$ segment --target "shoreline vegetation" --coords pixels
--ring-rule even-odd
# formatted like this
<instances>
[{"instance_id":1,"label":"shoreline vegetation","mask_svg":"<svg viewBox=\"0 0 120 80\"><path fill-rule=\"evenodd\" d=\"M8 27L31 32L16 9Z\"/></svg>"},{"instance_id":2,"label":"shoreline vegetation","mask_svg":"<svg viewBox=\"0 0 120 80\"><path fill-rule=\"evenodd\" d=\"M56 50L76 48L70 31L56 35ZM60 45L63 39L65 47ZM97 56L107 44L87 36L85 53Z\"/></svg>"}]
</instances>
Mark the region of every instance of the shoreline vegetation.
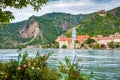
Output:
<instances>
[{"instance_id":1,"label":"shoreline vegetation","mask_svg":"<svg viewBox=\"0 0 120 80\"><path fill-rule=\"evenodd\" d=\"M3 48L0 48L1 49L28 49L41 48L46 49L50 48L61 49L86 49L90 50L88 49L99 50L97 49L102 50L120 50L120 43L117 43L111 42L107 44L107 48L106 45L101 45L94 42L93 43L87 44L86 43L82 44L81 44L80 48L67 48L66 45L62 45L64 46L61 48L59 48L59 45L55 43L56 44L50 45L49 44L47 45L48 44L39 46L30 45L26 46L27 45L21 45L16 47L6 48L7 47Z\"/></svg>"},{"instance_id":2,"label":"shoreline vegetation","mask_svg":"<svg viewBox=\"0 0 120 80\"><path fill-rule=\"evenodd\" d=\"M81 70L82 66L78 66L80 65L77 63L75 63L75 56L73 62L72 64L70 60L70 59L66 57L65 58L65 63L61 62L59 62L58 70L57 68L55 69L48 67L47 62L48 59L51 54L52 56L52 53L46 54L42 56L41 56L39 52L37 52L36 56L34 58L30 58L28 57L28 53L26 52L23 54L19 52L18 60L11 60L7 62L1 62L0 60L0 80L17 80L15 79L20 80L90 80L91 77L92 79L92 73L93 75L92 71L90 75L85 75Z\"/></svg>"}]
</instances>

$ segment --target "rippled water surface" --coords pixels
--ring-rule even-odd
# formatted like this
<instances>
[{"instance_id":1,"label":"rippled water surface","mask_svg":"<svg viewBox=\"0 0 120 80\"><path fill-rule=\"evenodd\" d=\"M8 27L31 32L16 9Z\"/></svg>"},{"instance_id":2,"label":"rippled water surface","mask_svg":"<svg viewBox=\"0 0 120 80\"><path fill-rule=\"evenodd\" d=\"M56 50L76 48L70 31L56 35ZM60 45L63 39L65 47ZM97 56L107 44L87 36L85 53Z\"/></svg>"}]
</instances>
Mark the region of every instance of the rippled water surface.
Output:
<instances>
[{"instance_id":1,"label":"rippled water surface","mask_svg":"<svg viewBox=\"0 0 120 80\"><path fill-rule=\"evenodd\" d=\"M78 50L74 50L74 51L77 56L77 60L76 61L80 64L78 65L83 65L82 70L82 72L89 74L91 71L95 74L94 75L93 79L96 80L120 80L120 50L86 50L76 49ZM35 56L37 51L39 51L42 55L49 52L55 53L51 56L50 57L48 61L49 65L50 66L54 68L57 68L58 64L59 61L63 61L64 63L64 57L67 56L72 60L73 56L74 58L73 50L61 49L23 49L22 52L27 51L28 51L29 57L33 57ZM3 61L7 61L11 59L17 59L18 54L16 49L1 49L0 52L0 60Z\"/></svg>"}]
</instances>

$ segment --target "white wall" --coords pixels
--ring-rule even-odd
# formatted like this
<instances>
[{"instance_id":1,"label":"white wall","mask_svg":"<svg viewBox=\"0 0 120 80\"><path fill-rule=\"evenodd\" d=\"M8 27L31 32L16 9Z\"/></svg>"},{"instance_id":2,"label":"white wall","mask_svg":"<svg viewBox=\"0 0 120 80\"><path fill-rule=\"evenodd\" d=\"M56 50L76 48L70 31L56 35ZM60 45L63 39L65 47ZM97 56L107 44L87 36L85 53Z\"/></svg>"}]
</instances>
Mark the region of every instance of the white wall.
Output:
<instances>
[{"instance_id":1,"label":"white wall","mask_svg":"<svg viewBox=\"0 0 120 80\"><path fill-rule=\"evenodd\" d=\"M60 41L59 44L59 48L62 48L63 45L66 45L68 48L68 41Z\"/></svg>"}]
</instances>

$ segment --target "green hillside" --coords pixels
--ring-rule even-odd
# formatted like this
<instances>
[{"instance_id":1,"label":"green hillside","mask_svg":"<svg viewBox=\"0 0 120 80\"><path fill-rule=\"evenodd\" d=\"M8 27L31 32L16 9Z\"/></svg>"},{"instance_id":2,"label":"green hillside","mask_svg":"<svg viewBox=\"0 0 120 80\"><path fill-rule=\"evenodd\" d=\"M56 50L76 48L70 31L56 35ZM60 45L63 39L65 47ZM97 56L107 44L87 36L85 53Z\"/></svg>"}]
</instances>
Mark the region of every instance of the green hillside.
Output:
<instances>
[{"instance_id":1,"label":"green hillside","mask_svg":"<svg viewBox=\"0 0 120 80\"><path fill-rule=\"evenodd\" d=\"M81 14L77 15L73 15L65 13L52 13L46 14L42 16L32 16L27 20L15 23L12 23L8 25L2 26L0 28L0 48L14 48L23 43L28 43L24 46L29 45L33 45L48 44L54 43L55 39L60 35L62 34L66 34L67 36L71 36L71 28L76 27L77 33L78 35L83 34L87 34L91 36L95 36L99 35L108 36L117 32L120 32L120 7L119 7L112 10L106 12L103 10L100 11L95 13L84 15ZM36 22L37 22L39 30L41 31L40 35L42 35L42 39L40 36L38 36L34 38L34 36L27 38L23 38L20 33L21 28L26 29L30 28L31 24L35 23ZM104 16L102 16L100 15L104 13Z\"/></svg>"},{"instance_id":2,"label":"green hillside","mask_svg":"<svg viewBox=\"0 0 120 80\"><path fill-rule=\"evenodd\" d=\"M31 17L27 20L20 22L14 23L8 24L10 25L5 25L3 28L1 25L0 32L0 48L15 48L15 46L21 44L19 43L24 43L29 41L34 37L29 38L25 38L21 37L19 30L23 27L21 26L25 26L26 29L30 27L30 23L31 24L35 22L37 22L38 26L41 31L43 36L43 40L42 41L40 37L37 37L30 43L26 45L40 45L42 43L46 43L50 44L50 43L54 42L57 37L58 36L64 33L69 29L76 25L77 25L83 20L88 17L86 16L88 15L74 15L63 13L48 13L50 14L46 14L42 16L33 16Z\"/></svg>"},{"instance_id":3,"label":"green hillside","mask_svg":"<svg viewBox=\"0 0 120 80\"><path fill-rule=\"evenodd\" d=\"M105 12L105 15L107 16L101 16L98 14L102 12L100 11L95 13L90 16L88 16L90 17L82 21L79 25L75 26L77 31L77 33L78 35L83 34L87 34L91 36L95 36L99 35L108 36L117 32L120 32L120 7L116 8L112 10ZM69 36L71 35L71 32L67 32L66 35Z\"/></svg>"},{"instance_id":4,"label":"green hillside","mask_svg":"<svg viewBox=\"0 0 120 80\"><path fill-rule=\"evenodd\" d=\"M55 41L55 40L57 37L58 36L65 32L69 29L73 27L75 25L76 25L82 21L82 20L80 17L84 18L83 19L86 18L86 15L74 15L62 13L54 13L50 14L44 15L41 17L35 17L35 19L38 23L39 24L39 28L43 31L44 38L44 42L48 42L49 43L53 41Z\"/></svg>"},{"instance_id":5,"label":"green hillside","mask_svg":"<svg viewBox=\"0 0 120 80\"><path fill-rule=\"evenodd\" d=\"M14 47L14 43L18 41L15 40L19 40L19 34L18 30L20 29L21 25L22 25L27 21L21 21L23 22L14 23L8 24L10 25L2 26L0 28L0 48L10 48Z\"/></svg>"}]
</instances>

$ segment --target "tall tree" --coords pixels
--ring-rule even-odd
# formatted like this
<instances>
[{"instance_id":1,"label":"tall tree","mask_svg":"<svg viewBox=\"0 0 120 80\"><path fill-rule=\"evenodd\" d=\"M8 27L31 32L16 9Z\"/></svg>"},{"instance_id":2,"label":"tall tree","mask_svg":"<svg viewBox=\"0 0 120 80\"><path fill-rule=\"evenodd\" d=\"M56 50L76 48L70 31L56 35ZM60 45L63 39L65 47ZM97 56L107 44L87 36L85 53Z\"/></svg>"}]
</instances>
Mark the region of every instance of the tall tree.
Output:
<instances>
[{"instance_id":1,"label":"tall tree","mask_svg":"<svg viewBox=\"0 0 120 80\"><path fill-rule=\"evenodd\" d=\"M28 6L26 5L31 5L35 11L38 11L41 7L42 5L47 3L49 1L47 0L0 0L0 23L6 23L7 22L8 23L12 20L14 19L14 15L11 13L13 12L7 11L4 10L8 7L18 9L22 9L23 8Z\"/></svg>"}]
</instances>

